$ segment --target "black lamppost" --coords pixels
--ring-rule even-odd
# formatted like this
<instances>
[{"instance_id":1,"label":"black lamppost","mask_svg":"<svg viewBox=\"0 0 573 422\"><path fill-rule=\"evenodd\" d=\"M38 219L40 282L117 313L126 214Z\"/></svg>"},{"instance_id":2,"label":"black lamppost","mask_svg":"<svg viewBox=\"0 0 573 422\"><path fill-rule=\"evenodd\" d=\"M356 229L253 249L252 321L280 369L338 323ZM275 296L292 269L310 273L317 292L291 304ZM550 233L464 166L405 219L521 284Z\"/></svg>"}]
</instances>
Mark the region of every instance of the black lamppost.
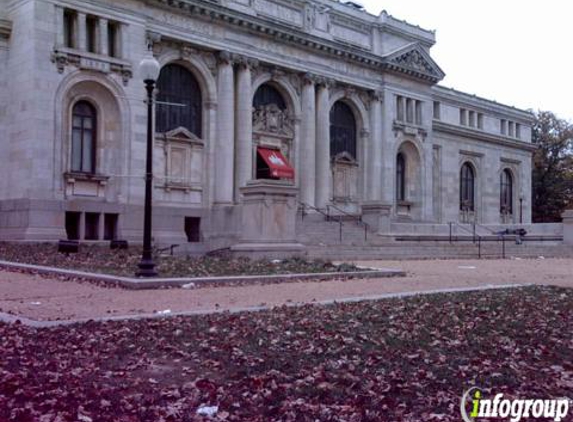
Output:
<instances>
[{"instance_id":1,"label":"black lamppost","mask_svg":"<svg viewBox=\"0 0 573 422\"><path fill-rule=\"evenodd\" d=\"M523 196L521 196L519 198L520 208L519 212L520 214L519 221L520 219L520 224L523 224L523 200L524 200Z\"/></svg>"},{"instance_id":2,"label":"black lamppost","mask_svg":"<svg viewBox=\"0 0 573 422\"><path fill-rule=\"evenodd\" d=\"M147 135L146 158L145 189L144 220L143 249L141 261L138 265L139 270L135 273L137 277L156 277L155 264L153 261L151 240L152 234L152 202L153 180L153 126L152 122L153 108L153 93L156 81L159 76L160 70L160 65L150 51L147 55L141 62L139 68L141 76L144 82L147 93Z\"/></svg>"}]
</instances>

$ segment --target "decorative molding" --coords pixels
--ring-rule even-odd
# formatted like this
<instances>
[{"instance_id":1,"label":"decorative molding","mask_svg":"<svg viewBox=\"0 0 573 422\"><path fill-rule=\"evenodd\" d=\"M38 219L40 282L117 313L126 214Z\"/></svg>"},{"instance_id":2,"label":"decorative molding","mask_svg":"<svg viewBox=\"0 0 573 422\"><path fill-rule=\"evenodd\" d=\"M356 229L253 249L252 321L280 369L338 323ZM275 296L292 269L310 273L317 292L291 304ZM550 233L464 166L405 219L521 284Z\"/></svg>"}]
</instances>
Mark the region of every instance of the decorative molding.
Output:
<instances>
[{"instance_id":1,"label":"decorative molding","mask_svg":"<svg viewBox=\"0 0 573 422\"><path fill-rule=\"evenodd\" d=\"M89 70L99 72L106 74L115 73L121 77L124 85L127 86L130 80L133 76L132 66L129 62L111 57L94 54L71 49L55 49L52 53L51 60L56 66L59 73L63 73L67 66L73 66L83 70Z\"/></svg>"},{"instance_id":2,"label":"decorative molding","mask_svg":"<svg viewBox=\"0 0 573 422\"><path fill-rule=\"evenodd\" d=\"M385 66L387 70L398 72L421 79L436 83L444 78L445 74L437 64L424 49L419 43L413 43L396 51L385 57Z\"/></svg>"},{"instance_id":3,"label":"decorative molding","mask_svg":"<svg viewBox=\"0 0 573 422\"><path fill-rule=\"evenodd\" d=\"M520 165L522 164L522 161L520 160L509 158L504 157L500 157L500 161L503 163L509 164Z\"/></svg>"},{"instance_id":4,"label":"decorative molding","mask_svg":"<svg viewBox=\"0 0 573 422\"><path fill-rule=\"evenodd\" d=\"M442 122L443 121L433 121L433 128L434 132L440 132L459 137L460 136L492 144L499 145L529 152L533 152L539 149L537 145L507 138L500 135L498 136L479 130L463 127Z\"/></svg>"},{"instance_id":5,"label":"decorative molding","mask_svg":"<svg viewBox=\"0 0 573 422\"><path fill-rule=\"evenodd\" d=\"M275 104L270 104L265 106L257 108L253 113L253 132L255 132L290 138L294 137L294 121L287 110L282 110Z\"/></svg>"},{"instance_id":6,"label":"decorative molding","mask_svg":"<svg viewBox=\"0 0 573 422\"><path fill-rule=\"evenodd\" d=\"M459 150L459 154L464 156L471 157L481 158L484 157L484 153L477 152L473 151L465 150Z\"/></svg>"}]
</instances>

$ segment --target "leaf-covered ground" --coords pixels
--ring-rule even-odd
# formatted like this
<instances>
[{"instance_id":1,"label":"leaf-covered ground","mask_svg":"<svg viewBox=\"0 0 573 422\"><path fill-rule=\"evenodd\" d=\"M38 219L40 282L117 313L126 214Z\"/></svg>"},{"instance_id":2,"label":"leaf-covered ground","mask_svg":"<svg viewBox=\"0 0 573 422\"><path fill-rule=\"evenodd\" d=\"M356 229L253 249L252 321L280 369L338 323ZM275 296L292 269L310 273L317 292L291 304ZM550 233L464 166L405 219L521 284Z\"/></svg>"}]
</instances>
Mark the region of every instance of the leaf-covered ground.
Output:
<instances>
[{"instance_id":1,"label":"leaf-covered ground","mask_svg":"<svg viewBox=\"0 0 573 422\"><path fill-rule=\"evenodd\" d=\"M355 271L356 267L346 264L341 267L336 266L329 262L319 260L309 261L301 259L291 259L278 262L271 260L254 260L243 258L232 258L225 254L219 256L192 257L156 255L155 260L160 277L195 277L218 276L259 275L318 273L325 273L341 271ZM63 254L57 252L57 245L48 243L0 243L0 260L92 272L112 274L133 277L141 257L141 248L131 247L127 250L111 250L107 247L95 245L81 245L79 253L75 254Z\"/></svg>"},{"instance_id":2,"label":"leaf-covered ground","mask_svg":"<svg viewBox=\"0 0 573 422\"><path fill-rule=\"evenodd\" d=\"M45 329L0 324L1 353L0 368L0 421L150 421L191 421L214 420L239 421L459 421L459 399L466 388L477 385L487 392L522 398L558 398L571 395L573 384L573 290L533 287L520 289L437 295L321 307L280 308L259 313L219 314L200 317L97 323ZM212 420L196 412L207 407L217 407Z\"/></svg>"}]
</instances>

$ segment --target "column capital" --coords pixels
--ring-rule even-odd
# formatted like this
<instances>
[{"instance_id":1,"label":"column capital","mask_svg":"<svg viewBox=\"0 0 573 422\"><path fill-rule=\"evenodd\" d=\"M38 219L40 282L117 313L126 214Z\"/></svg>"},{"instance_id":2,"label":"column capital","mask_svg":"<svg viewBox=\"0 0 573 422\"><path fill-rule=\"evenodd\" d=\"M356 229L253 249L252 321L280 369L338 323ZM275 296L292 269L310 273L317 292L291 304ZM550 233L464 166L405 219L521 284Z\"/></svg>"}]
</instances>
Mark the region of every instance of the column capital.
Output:
<instances>
[{"instance_id":1,"label":"column capital","mask_svg":"<svg viewBox=\"0 0 573 422\"><path fill-rule=\"evenodd\" d=\"M314 85L318 83L319 79L320 78L316 75L312 73L309 72L302 75L302 80L304 85Z\"/></svg>"},{"instance_id":2,"label":"column capital","mask_svg":"<svg viewBox=\"0 0 573 422\"><path fill-rule=\"evenodd\" d=\"M373 90L369 91L369 97L372 103L373 102L383 102L383 92L379 90Z\"/></svg>"},{"instance_id":3,"label":"column capital","mask_svg":"<svg viewBox=\"0 0 573 422\"><path fill-rule=\"evenodd\" d=\"M235 61L234 59L235 59L234 55L228 51L224 50L223 51L219 51L216 55L217 63L220 65L233 65Z\"/></svg>"},{"instance_id":4,"label":"column capital","mask_svg":"<svg viewBox=\"0 0 573 422\"><path fill-rule=\"evenodd\" d=\"M334 79L332 79L324 77L317 77L317 79L316 83L319 87L324 88L331 88L335 86L336 82Z\"/></svg>"},{"instance_id":5,"label":"column capital","mask_svg":"<svg viewBox=\"0 0 573 422\"><path fill-rule=\"evenodd\" d=\"M247 69L251 70L259 66L259 61L245 56L239 55L233 55L233 61L238 64L239 68L242 69Z\"/></svg>"}]
</instances>

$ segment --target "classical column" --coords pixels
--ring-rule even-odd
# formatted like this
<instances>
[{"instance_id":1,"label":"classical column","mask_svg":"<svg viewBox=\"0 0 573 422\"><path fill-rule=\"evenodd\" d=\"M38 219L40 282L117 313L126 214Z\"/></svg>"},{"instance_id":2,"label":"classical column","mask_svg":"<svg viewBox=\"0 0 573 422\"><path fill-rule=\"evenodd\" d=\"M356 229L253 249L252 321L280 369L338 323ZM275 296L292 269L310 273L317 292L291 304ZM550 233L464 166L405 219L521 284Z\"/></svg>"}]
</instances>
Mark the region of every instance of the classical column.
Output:
<instances>
[{"instance_id":1,"label":"classical column","mask_svg":"<svg viewBox=\"0 0 573 422\"><path fill-rule=\"evenodd\" d=\"M371 133L369 145L370 147L367 151L368 166L367 183L368 192L366 196L369 201L377 201L381 199L382 181L382 109L381 94L377 92L372 92L370 98L370 125Z\"/></svg>"},{"instance_id":2,"label":"classical column","mask_svg":"<svg viewBox=\"0 0 573 422\"><path fill-rule=\"evenodd\" d=\"M239 59L237 79L236 114L236 137L235 142L236 146L235 165L235 199L238 203L240 198L239 188L246 186L247 182L253 178L252 123L252 107L253 109L251 67L254 63L243 57Z\"/></svg>"},{"instance_id":3,"label":"classical column","mask_svg":"<svg viewBox=\"0 0 573 422\"><path fill-rule=\"evenodd\" d=\"M309 205L314 206L315 202L316 152L316 101L315 76L308 74L303 78L302 101L301 141L300 178L301 201Z\"/></svg>"},{"instance_id":4,"label":"classical column","mask_svg":"<svg viewBox=\"0 0 573 422\"><path fill-rule=\"evenodd\" d=\"M108 20L103 18L99 18L98 39L98 50L99 54L108 56L109 52L108 45L109 44L108 37Z\"/></svg>"},{"instance_id":5,"label":"classical column","mask_svg":"<svg viewBox=\"0 0 573 422\"><path fill-rule=\"evenodd\" d=\"M318 88L316 112L316 181L315 206L321 208L325 207L329 200L330 194L330 124L329 89L327 81L321 81Z\"/></svg>"},{"instance_id":6,"label":"classical column","mask_svg":"<svg viewBox=\"0 0 573 422\"><path fill-rule=\"evenodd\" d=\"M218 92L217 127L217 139L215 169L215 203L229 203L233 203L234 177L235 133L234 134L235 122L234 110L235 106L234 79L234 71L231 56L228 52L220 52L218 59L217 88Z\"/></svg>"},{"instance_id":7,"label":"classical column","mask_svg":"<svg viewBox=\"0 0 573 422\"><path fill-rule=\"evenodd\" d=\"M86 13L78 13L77 18L78 29L77 34L77 39L76 48L83 51L87 50L87 38L86 17Z\"/></svg>"}]
</instances>

